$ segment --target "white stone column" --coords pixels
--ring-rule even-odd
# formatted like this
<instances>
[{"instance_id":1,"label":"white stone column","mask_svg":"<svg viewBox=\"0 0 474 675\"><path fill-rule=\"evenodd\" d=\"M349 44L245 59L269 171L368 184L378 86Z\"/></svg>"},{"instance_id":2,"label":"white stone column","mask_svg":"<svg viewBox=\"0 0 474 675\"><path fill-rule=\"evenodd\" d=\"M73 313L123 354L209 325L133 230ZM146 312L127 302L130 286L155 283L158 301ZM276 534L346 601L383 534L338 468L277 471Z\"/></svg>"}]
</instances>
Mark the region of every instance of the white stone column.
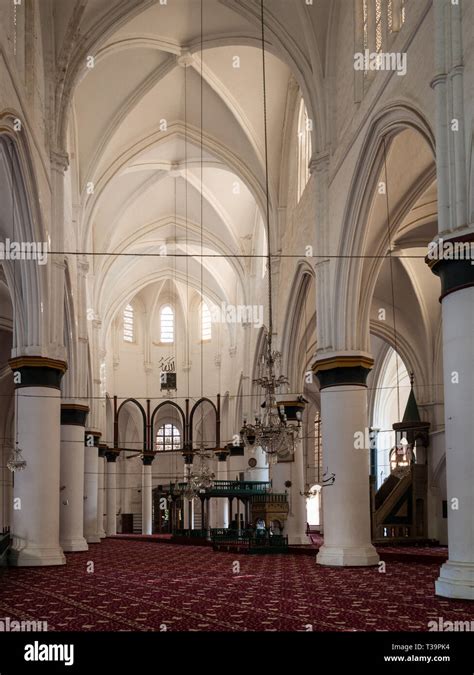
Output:
<instances>
[{"instance_id":1,"label":"white stone column","mask_svg":"<svg viewBox=\"0 0 474 675\"><path fill-rule=\"evenodd\" d=\"M310 543L306 534L307 519L306 508L306 498L301 494L304 490L305 486L304 481L304 470L303 447L302 435L300 430L296 444L294 459L290 464L290 478L291 486L289 489L289 512L286 524L285 532L288 537L288 543L291 545L307 545Z\"/></svg>"},{"instance_id":2,"label":"white stone column","mask_svg":"<svg viewBox=\"0 0 474 675\"><path fill-rule=\"evenodd\" d=\"M107 446L99 443L98 460L98 502L97 511L98 523L97 525L99 537L102 539L106 537L104 526L105 496L105 466L106 462L105 457L105 453Z\"/></svg>"},{"instance_id":3,"label":"white stone column","mask_svg":"<svg viewBox=\"0 0 474 675\"><path fill-rule=\"evenodd\" d=\"M84 535L88 543L100 543L100 538L98 530L98 446L101 433L94 431L86 431L85 437L84 466Z\"/></svg>"},{"instance_id":4,"label":"white stone column","mask_svg":"<svg viewBox=\"0 0 474 675\"><path fill-rule=\"evenodd\" d=\"M116 461L119 453L115 451L109 450L106 454L107 463L106 464L106 497L107 507L106 530L106 536L113 536L117 534L117 520L116 516L117 506L117 491L116 468Z\"/></svg>"},{"instance_id":5,"label":"white stone column","mask_svg":"<svg viewBox=\"0 0 474 675\"><path fill-rule=\"evenodd\" d=\"M151 535L153 526L152 519L152 464L154 457L154 453L149 454L143 454L142 459L143 464L142 471L142 534L147 535Z\"/></svg>"},{"instance_id":6,"label":"white stone column","mask_svg":"<svg viewBox=\"0 0 474 675\"><path fill-rule=\"evenodd\" d=\"M84 537L84 431L88 407L80 404L62 404L61 409L61 448L60 471L60 543L64 551L71 552L88 550L88 545Z\"/></svg>"},{"instance_id":7,"label":"white stone column","mask_svg":"<svg viewBox=\"0 0 474 675\"><path fill-rule=\"evenodd\" d=\"M229 528L228 498L215 498L215 507L213 511L214 515L215 528ZM217 460L216 480L223 481L228 479L228 473L227 460L228 452L217 453Z\"/></svg>"},{"instance_id":8,"label":"white stone column","mask_svg":"<svg viewBox=\"0 0 474 675\"><path fill-rule=\"evenodd\" d=\"M27 463L25 470L15 472L12 511L12 532L13 540L9 563L19 566L65 565L65 558L59 540L60 458L60 382L67 365L63 362L36 356L23 356L10 360L16 386L16 418L18 422L18 445Z\"/></svg>"},{"instance_id":9,"label":"white stone column","mask_svg":"<svg viewBox=\"0 0 474 675\"><path fill-rule=\"evenodd\" d=\"M361 435L365 439L367 435L368 421L366 379L373 362L367 355L352 354L326 356L318 359L314 367L320 382L321 398L322 444L324 466L328 468L329 473L335 473L335 484L324 489L324 543L317 557L318 564L334 566L362 566L377 565L379 557L371 542L369 479L369 448L360 442Z\"/></svg>"},{"instance_id":10,"label":"white stone column","mask_svg":"<svg viewBox=\"0 0 474 675\"><path fill-rule=\"evenodd\" d=\"M474 475L474 453L473 449L474 427L474 286L447 293L442 301L443 348L446 461L448 516L448 539L449 559L441 568L440 575L435 585L437 595L454 598L474 599L474 488L472 479ZM469 266L467 273L474 285L474 268ZM445 279L443 284L445 292L451 290L449 280ZM467 282L467 276L462 281Z\"/></svg>"}]
</instances>

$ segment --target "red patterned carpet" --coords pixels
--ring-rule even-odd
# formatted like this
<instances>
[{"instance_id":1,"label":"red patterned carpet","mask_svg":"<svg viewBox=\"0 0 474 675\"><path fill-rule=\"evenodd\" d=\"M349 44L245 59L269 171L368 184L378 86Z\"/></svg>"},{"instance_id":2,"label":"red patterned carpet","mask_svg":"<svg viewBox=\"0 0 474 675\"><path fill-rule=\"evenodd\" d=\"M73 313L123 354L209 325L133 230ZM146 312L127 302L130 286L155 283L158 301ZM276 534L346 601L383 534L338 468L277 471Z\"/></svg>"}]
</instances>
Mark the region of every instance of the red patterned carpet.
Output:
<instances>
[{"instance_id":1,"label":"red patterned carpet","mask_svg":"<svg viewBox=\"0 0 474 675\"><path fill-rule=\"evenodd\" d=\"M172 631L304 631L310 623L315 631L426 631L428 621L441 617L445 620L474 620L474 602L441 599L434 596L434 583L439 571L439 564L387 561L385 574L375 568L325 568L316 565L314 557L293 555L270 555L254 556L218 553L203 547L184 547L163 543L107 539L83 553L67 554L67 566L57 568L8 568L3 570L0 585L0 617L22 620L47 621L49 630L76 631L156 631L165 629ZM240 563L240 572L233 572L235 560ZM91 560L94 566L93 573L86 571Z\"/></svg>"}]
</instances>

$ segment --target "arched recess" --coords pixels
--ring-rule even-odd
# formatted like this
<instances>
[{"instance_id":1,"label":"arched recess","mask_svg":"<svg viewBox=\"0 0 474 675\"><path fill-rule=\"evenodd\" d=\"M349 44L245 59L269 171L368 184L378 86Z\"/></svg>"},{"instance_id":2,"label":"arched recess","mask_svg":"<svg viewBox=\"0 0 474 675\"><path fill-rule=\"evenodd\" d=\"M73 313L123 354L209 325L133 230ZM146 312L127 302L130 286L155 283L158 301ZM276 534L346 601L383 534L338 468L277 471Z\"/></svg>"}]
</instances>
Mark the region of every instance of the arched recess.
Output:
<instances>
[{"instance_id":1,"label":"arched recess","mask_svg":"<svg viewBox=\"0 0 474 675\"><path fill-rule=\"evenodd\" d=\"M183 448L186 442L186 427L185 414L178 404L173 401L163 401L155 407L151 415L150 421L151 437L151 449L155 449L155 441L158 428L165 424L172 424L177 427L181 435L181 444Z\"/></svg>"},{"instance_id":2,"label":"arched recess","mask_svg":"<svg viewBox=\"0 0 474 675\"><path fill-rule=\"evenodd\" d=\"M129 414L133 415L133 410L130 410L130 406L135 406L138 410L141 416L142 424L142 443L144 453L147 449L147 429L146 412L140 402L132 398L128 398L121 403L116 412L114 430L114 447L120 447L119 420L121 412L127 405Z\"/></svg>"},{"instance_id":3,"label":"arched recess","mask_svg":"<svg viewBox=\"0 0 474 675\"><path fill-rule=\"evenodd\" d=\"M389 344L379 340L380 344L375 347L377 368L370 374L369 387L372 391L371 402L370 426L376 430L376 446L375 453L371 458L372 468L375 472L377 489L390 474L389 455L395 443L395 433L392 428L393 423L402 421L410 390L410 378L407 366L400 354Z\"/></svg>"},{"instance_id":4,"label":"arched recess","mask_svg":"<svg viewBox=\"0 0 474 675\"><path fill-rule=\"evenodd\" d=\"M4 111L0 116L0 236L4 242L7 238L12 242L41 244L47 242L38 209L38 198L25 130L20 134L14 130L14 124L17 117L12 111ZM45 337L43 321L47 320L41 310L47 296L43 291L47 286L47 264L39 264L38 260L3 260L2 264L14 307L12 356L20 355L25 349L29 349L32 354L35 349L40 352Z\"/></svg>"},{"instance_id":5,"label":"arched recess","mask_svg":"<svg viewBox=\"0 0 474 675\"><path fill-rule=\"evenodd\" d=\"M370 251L372 258L366 261L362 256L367 253L372 206L378 194L377 187L384 168L384 159L388 154L397 136L405 130L414 131L431 157L431 162L410 194L405 194L404 203L397 203L395 213L391 202L391 240L395 237L397 229L420 195L435 180L435 142L431 128L422 113L414 107L403 102L395 102L377 112L368 130L355 167L343 216L343 224L338 252L339 258L333 293L333 303L336 308L332 340L337 349L368 351L370 305L377 276L388 250L387 228L378 240L377 248Z\"/></svg>"},{"instance_id":6,"label":"arched recess","mask_svg":"<svg viewBox=\"0 0 474 675\"><path fill-rule=\"evenodd\" d=\"M191 409L189 420L189 443L192 448L194 443L196 446L202 442L206 448L215 448L219 447L220 440L219 417L217 407L209 398L203 397L198 400Z\"/></svg>"},{"instance_id":7,"label":"arched recess","mask_svg":"<svg viewBox=\"0 0 474 675\"><path fill-rule=\"evenodd\" d=\"M288 377L291 392L302 392L308 360L312 360L310 352L314 353L316 346L315 338L316 324L315 285L314 271L306 261L299 261L293 281L287 303L287 316L284 322L284 330L282 340L282 372Z\"/></svg>"}]
</instances>

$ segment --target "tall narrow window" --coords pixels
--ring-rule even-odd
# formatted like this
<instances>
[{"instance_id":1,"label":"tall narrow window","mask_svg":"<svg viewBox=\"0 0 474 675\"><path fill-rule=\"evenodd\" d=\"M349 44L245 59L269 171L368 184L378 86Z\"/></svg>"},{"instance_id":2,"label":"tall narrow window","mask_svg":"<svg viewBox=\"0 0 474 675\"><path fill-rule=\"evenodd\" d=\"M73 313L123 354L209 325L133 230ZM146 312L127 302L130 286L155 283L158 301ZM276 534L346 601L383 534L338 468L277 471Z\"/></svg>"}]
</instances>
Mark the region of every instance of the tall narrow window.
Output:
<instances>
[{"instance_id":1,"label":"tall narrow window","mask_svg":"<svg viewBox=\"0 0 474 675\"><path fill-rule=\"evenodd\" d=\"M200 310L201 328L201 341L207 341L211 340L212 336L212 328L211 313L207 304L202 301Z\"/></svg>"},{"instance_id":2,"label":"tall narrow window","mask_svg":"<svg viewBox=\"0 0 474 675\"><path fill-rule=\"evenodd\" d=\"M382 0L375 0L375 50L378 54L382 51L383 42L382 21Z\"/></svg>"},{"instance_id":3,"label":"tall narrow window","mask_svg":"<svg viewBox=\"0 0 474 675\"><path fill-rule=\"evenodd\" d=\"M310 176L309 165L312 152L311 136L312 126L312 120L310 119L303 99L301 99L298 120L298 201L300 200Z\"/></svg>"},{"instance_id":4,"label":"tall narrow window","mask_svg":"<svg viewBox=\"0 0 474 675\"><path fill-rule=\"evenodd\" d=\"M134 342L134 311L132 305L128 304L125 308L123 312L123 340L129 342Z\"/></svg>"},{"instance_id":5,"label":"tall narrow window","mask_svg":"<svg viewBox=\"0 0 474 675\"><path fill-rule=\"evenodd\" d=\"M161 309L160 316L160 341L163 343L174 343L174 312L171 306L167 305Z\"/></svg>"},{"instance_id":6,"label":"tall narrow window","mask_svg":"<svg viewBox=\"0 0 474 675\"><path fill-rule=\"evenodd\" d=\"M181 449L181 434L178 428L172 424L163 424L158 430L156 437L156 451L169 451Z\"/></svg>"}]
</instances>

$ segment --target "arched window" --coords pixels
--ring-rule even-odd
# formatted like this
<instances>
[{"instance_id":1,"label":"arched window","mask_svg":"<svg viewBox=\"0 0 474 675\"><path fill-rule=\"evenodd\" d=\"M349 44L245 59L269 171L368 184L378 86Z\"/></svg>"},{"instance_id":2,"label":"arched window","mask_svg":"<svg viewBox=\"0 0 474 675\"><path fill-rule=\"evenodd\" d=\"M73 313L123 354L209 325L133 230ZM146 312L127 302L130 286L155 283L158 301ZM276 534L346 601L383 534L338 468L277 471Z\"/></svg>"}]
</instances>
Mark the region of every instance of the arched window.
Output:
<instances>
[{"instance_id":1,"label":"arched window","mask_svg":"<svg viewBox=\"0 0 474 675\"><path fill-rule=\"evenodd\" d=\"M181 449L181 434L178 428L172 424L163 424L158 430L156 437L156 451L168 451Z\"/></svg>"},{"instance_id":2,"label":"arched window","mask_svg":"<svg viewBox=\"0 0 474 675\"><path fill-rule=\"evenodd\" d=\"M174 343L174 322L175 318L174 311L171 306L167 305L162 308L160 314L160 341L163 343Z\"/></svg>"},{"instance_id":3,"label":"arched window","mask_svg":"<svg viewBox=\"0 0 474 675\"><path fill-rule=\"evenodd\" d=\"M134 310L131 304L128 304L125 308L123 312L123 340L129 342L134 342L135 338L134 333Z\"/></svg>"},{"instance_id":4,"label":"arched window","mask_svg":"<svg viewBox=\"0 0 474 675\"><path fill-rule=\"evenodd\" d=\"M298 187L298 201L300 200L310 176L309 163L311 159L312 151L311 135L312 127L312 120L310 119L303 99L301 99L298 120Z\"/></svg>"},{"instance_id":5,"label":"arched window","mask_svg":"<svg viewBox=\"0 0 474 675\"><path fill-rule=\"evenodd\" d=\"M212 336L212 328L211 313L207 304L202 301L200 310L201 330L201 341L207 341L211 340Z\"/></svg>"}]
</instances>

